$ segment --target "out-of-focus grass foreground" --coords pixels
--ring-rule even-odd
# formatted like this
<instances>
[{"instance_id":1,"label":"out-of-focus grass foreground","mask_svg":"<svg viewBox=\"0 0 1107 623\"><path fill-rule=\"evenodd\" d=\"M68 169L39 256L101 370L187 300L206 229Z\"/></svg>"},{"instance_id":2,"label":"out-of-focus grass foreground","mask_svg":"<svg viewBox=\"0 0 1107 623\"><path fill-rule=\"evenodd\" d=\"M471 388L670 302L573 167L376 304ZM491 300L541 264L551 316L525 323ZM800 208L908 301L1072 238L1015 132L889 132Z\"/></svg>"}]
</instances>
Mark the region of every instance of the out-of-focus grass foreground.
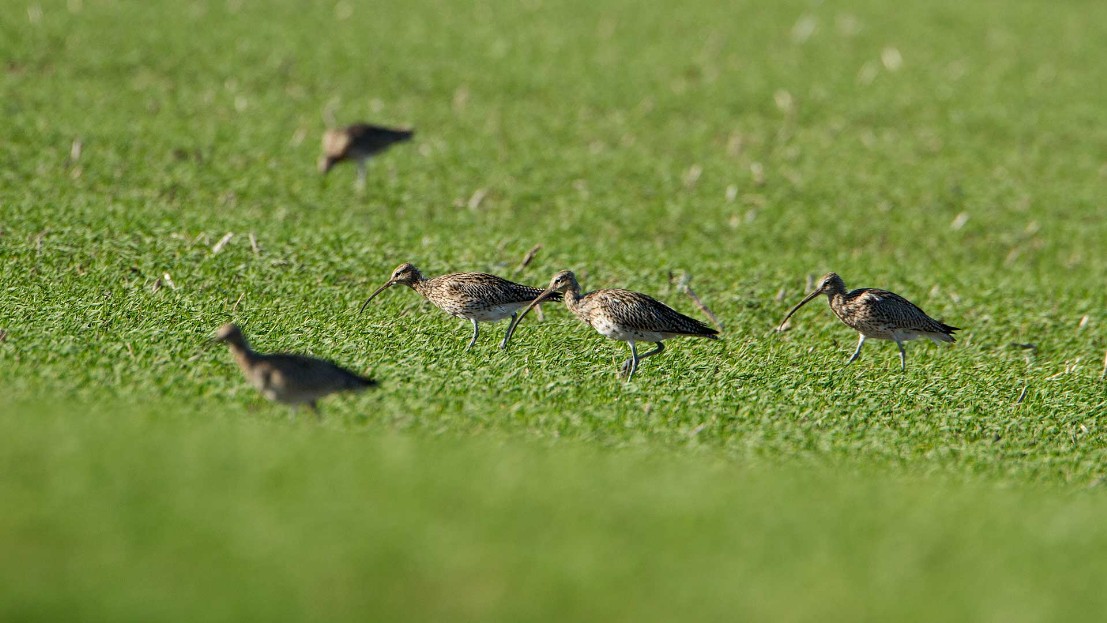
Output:
<instances>
[{"instance_id":1,"label":"out-of-focus grass foreground","mask_svg":"<svg viewBox=\"0 0 1107 623\"><path fill-rule=\"evenodd\" d=\"M1107 493L1104 489L1107 325L1107 124L1103 124L1107 3L1089 1L691 2L387 2L3 0L0 15L0 597L0 620L600 620L1098 620L1107 609ZM483 325L481 340L466 353L471 328L401 286L382 293L359 315L360 303L403 261L431 275L480 270L543 288L556 270L573 269L585 289L628 287L706 321L690 289L724 326L720 341L675 339L626 381L615 374L628 352L553 303L522 321L507 351L496 348L506 324ZM828 270L851 286L889 288L960 330L956 345L909 342L906 373L891 342L870 341L857 362L844 366L858 337L817 300L774 333L784 313ZM378 379L380 388L323 400L321 421L259 397L211 334L233 320L260 351L311 353ZM373 160L359 194L354 166L316 172L323 129L356 120L417 129L414 139Z\"/></svg>"}]
</instances>

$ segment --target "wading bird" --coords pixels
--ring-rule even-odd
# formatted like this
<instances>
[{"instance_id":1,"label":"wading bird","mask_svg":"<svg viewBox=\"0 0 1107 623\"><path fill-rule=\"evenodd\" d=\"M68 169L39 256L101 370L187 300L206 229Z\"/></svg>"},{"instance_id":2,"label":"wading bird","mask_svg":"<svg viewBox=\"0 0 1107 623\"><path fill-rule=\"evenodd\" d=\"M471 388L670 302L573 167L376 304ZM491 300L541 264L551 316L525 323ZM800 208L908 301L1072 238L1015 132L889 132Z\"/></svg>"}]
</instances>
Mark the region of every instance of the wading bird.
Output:
<instances>
[{"instance_id":1,"label":"wading bird","mask_svg":"<svg viewBox=\"0 0 1107 623\"><path fill-rule=\"evenodd\" d=\"M252 385L267 399L296 407L306 405L319 417L317 400L335 392L348 391L357 391L376 386L377 382L345 369L329 361L297 354L262 354L252 350L239 327L233 324L225 324L216 333L213 340L226 343L247 380Z\"/></svg>"},{"instance_id":2,"label":"wading bird","mask_svg":"<svg viewBox=\"0 0 1107 623\"><path fill-rule=\"evenodd\" d=\"M817 289L808 295L789 311L776 331L781 331L788 320L799 308L823 293L828 297L830 307L842 322L859 333L858 346L846 365L854 362L859 356L865 340L869 338L895 341L899 349L902 371L906 368L904 342L919 338L928 338L936 343L956 341L952 333L961 329L933 320L920 308L901 296L885 290L870 288L862 288L847 292L843 281L836 273L829 273L823 277Z\"/></svg>"},{"instance_id":3,"label":"wading bird","mask_svg":"<svg viewBox=\"0 0 1107 623\"><path fill-rule=\"evenodd\" d=\"M395 285L405 285L413 289L441 310L455 317L466 319L472 323L473 335L465 351L470 350L479 338L479 322L494 322L510 317L514 322L517 311L528 304L543 292L539 289L512 282L494 275L476 272L453 273L426 280L415 266L406 262L395 269L387 282L371 294L362 305L359 313L363 311L372 299L386 289ZM508 336L506 334L499 347L506 348Z\"/></svg>"},{"instance_id":4,"label":"wading bird","mask_svg":"<svg viewBox=\"0 0 1107 623\"><path fill-rule=\"evenodd\" d=\"M645 294L621 289L603 289L583 294L573 272L566 270L556 274L545 291L541 292L518 316L509 328L504 341L505 346L518 324L530 309L544 300L562 294L568 309L580 319L608 338L628 342L632 355L624 362L621 371L628 381L633 377L640 360L664 352L663 340L680 336L691 336L717 339L718 331L693 318L684 315ZM638 341L655 343L656 348L640 356L635 346Z\"/></svg>"},{"instance_id":5,"label":"wading bird","mask_svg":"<svg viewBox=\"0 0 1107 623\"><path fill-rule=\"evenodd\" d=\"M368 159L384 151L394 144L410 140L415 130L396 129L361 123L338 129L328 129L322 137L323 153L317 165L321 173L326 174L335 165L344 161L356 161L358 165L357 189L364 188L366 177Z\"/></svg>"}]
</instances>

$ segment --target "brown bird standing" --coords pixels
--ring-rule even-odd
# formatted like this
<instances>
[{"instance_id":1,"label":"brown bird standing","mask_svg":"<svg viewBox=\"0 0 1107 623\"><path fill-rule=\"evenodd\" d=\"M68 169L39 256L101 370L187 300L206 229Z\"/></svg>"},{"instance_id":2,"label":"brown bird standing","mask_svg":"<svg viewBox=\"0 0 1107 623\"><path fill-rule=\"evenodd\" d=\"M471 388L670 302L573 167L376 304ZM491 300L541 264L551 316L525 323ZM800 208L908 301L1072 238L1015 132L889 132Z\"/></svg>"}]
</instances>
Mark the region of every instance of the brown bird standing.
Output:
<instances>
[{"instance_id":1,"label":"brown bird standing","mask_svg":"<svg viewBox=\"0 0 1107 623\"><path fill-rule=\"evenodd\" d=\"M357 189L364 188L366 177L368 159L384 151L394 144L410 140L415 130L405 129L396 129L361 123L357 123L341 129L328 129L324 134L322 142L323 152L318 164L321 173L326 174L335 165L344 161L356 161L358 165Z\"/></svg>"},{"instance_id":2,"label":"brown bird standing","mask_svg":"<svg viewBox=\"0 0 1107 623\"><path fill-rule=\"evenodd\" d=\"M859 333L858 346L846 365L854 362L859 356L866 338L889 340L896 342L900 352L901 370L905 370L905 349L903 343L918 338L928 338L935 342L956 342L952 333L960 329L932 319L919 307L897 294L882 289L862 288L847 292L843 280L833 271L822 278L817 289L808 295L789 311L778 327L778 331L783 330L783 326L798 309L821 294L825 294L833 311L842 322Z\"/></svg>"},{"instance_id":3,"label":"brown bird standing","mask_svg":"<svg viewBox=\"0 0 1107 623\"><path fill-rule=\"evenodd\" d=\"M451 273L427 280L416 267L409 263L403 263L395 269L387 282L376 290L365 300L359 312L363 312L370 301L386 289L395 285L406 285L416 291L437 307L452 316L469 320L473 328L473 334L466 350L472 349L479 335L479 322L494 322L511 317L514 321L516 312L527 305L541 293L540 289L512 282L494 275L476 272ZM500 348L506 348L508 336L506 334Z\"/></svg>"},{"instance_id":4,"label":"brown bird standing","mask_svg":"<svg viewBox=\"0 0 1107 623\"><path fill-rule=\"evenodd\" d=\"M319 416L317 400L335 392L348 391L358 391L378 385L375 380L363 377L326 360L295 354L262 354L252 350L239 327L233 324L226 324L216 332L214 340L226 343L247 380L252 385L267 399L296 407L306 405Z\"/></svg>"},{"instance_id":5,"label":"brown bird standing","mask_svg":"<svg viewBox=\"0 0 1107 623\"><path fill-rule=\"evenodd\" d=\"M621 371L631 381L640 360L664 352L663 340L681 336L704 337L717 340L718 331L693 318L684 315L645 294L621 289L603 289L583 294L573 272L566 270L556 274L545 291L541 292L518 316L509 328L504 341L505 347L519 322L537 304L560 293L570 311L601 334L611 339L628 342L632 355L624 362ZM654 342L657 348L638 356L636 341Z\"/></svg>"}]
</instances>

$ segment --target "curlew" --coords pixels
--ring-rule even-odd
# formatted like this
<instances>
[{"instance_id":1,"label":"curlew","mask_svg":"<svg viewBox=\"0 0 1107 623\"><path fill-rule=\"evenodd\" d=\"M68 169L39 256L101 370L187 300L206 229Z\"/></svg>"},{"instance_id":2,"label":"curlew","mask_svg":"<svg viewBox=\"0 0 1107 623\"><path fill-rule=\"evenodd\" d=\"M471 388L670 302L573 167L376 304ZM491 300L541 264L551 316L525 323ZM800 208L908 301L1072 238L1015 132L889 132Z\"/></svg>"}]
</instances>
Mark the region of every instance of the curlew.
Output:
<instances>
[{"instance_id":1,"label":"curlew","mask_svg":"<svg viewBox=\"0 0 1107 623\"><path fill-rule=\"evenodd\" d=\"M377 382L345 369L329 361L297 354L262 354L252 350L239 327L233 324L226 324L216 332L214 340L228 344L237 364L249 382L267 399L296 407L306 405L318 416L317 400L335 392L348 391L357 391L376 386Z\"/></svg>"},{"instance_id":2,"label":"curlew","mask_svg":"<svg viewBox=\"0 0 1107 623\"><path fill-rule=\"evenodd\" d=\"M473 335L465 351L470 350L479 338L479 322L495 322L510 317L514 322L517 311L528 304L543 292L539 289L513 282L494 275L476 272L451 273L427 280L415 266L406 262L395 269L387 282L372 293L363 303L359 312L363 312L370 301L383 291L394 285L406 285L420 294L438 308L452 316L468 320L472 323ZM508 337L506 333L500 347L505 349Z\"/></svg>"},{"instance_id":3,"label":"curlew","mask_svg":"<svg viewBox=\"0 0 1107 623\"><path fill-rule=\"evenodd\" d=\"M862 288L847 292L843 281L836 273L829 273L823 277L818 288L807 296L788 312L777 330L781 331L788 320L799 308L823 293L828 297L830 307L842 322L859 333L859 340L855 351L846 364L852 364L859 356L863 345L868 338L894 341L899 349L902 370L906 369L906 355L903 343L918 338L928 338L935 342L956 342L952 333L960 329L932 319L920 308L903 297L885 290L870 288Z\"/></svg>"},{"instance_id":4,"label":"curlew","mask_svg":"<svg viewBox=\"0 0 1107 623\"><path fill-rule=\"evenodd\" d=\"M384 151L394 144L410 140L414 134L414 130L395 129L361 123L357 123L341 129L328 129L324 134L322 142L324 152L317 165L321 173L326 174L335 165L344 161L357 161L358 167L357 189L364 188L366 177L368 159Z\"/></svg>"},{"instance_id":5,"label":"curlew","mask_svg":"<svg viewBox=\"0 0 1107 623\"><path fill-rule=\"evenodd\" d=\"M718 331L693 318L684 315L645 294L621 289L603 289L583 294L573 272L565 270L558 273L553 277L548 288L537 297L521 312L508 329L505 345L522 319L533 306L560 293L570 311L601 334L611 339L628 342L632 354L623 364L621 373L631 380L641 360L664 352L663 340L680 336L690 336L717 339ZM656 348L639 356L636 345L639 341L655 343Z\"/></svg>"}]
</instances>

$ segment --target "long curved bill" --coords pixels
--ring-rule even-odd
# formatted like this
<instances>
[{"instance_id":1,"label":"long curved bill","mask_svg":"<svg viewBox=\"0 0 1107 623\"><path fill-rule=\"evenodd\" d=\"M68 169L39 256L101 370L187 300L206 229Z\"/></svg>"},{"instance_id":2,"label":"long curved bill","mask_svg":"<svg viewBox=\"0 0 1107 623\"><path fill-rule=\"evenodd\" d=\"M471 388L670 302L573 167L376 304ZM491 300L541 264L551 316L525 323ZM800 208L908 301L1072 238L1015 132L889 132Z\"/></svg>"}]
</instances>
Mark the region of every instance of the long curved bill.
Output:
<instances>
[{"instance_id":1,"label":"long curved bill","mask_svg":"<svg viewBox=\"0 0 1107 623\"><path fill-rule=\"evenodd\" d=\"M507 330L503 343L503 348L506 348L516 328L530 310L544 300L550 297L555 291L551 289L547 289L527 305L516 317Z\"/></svg>"},{"instance_id":2,"label":"long curved bill","mask_svg":"<svg viewBox=\"0 0 1107 623\"><path fill-rule=\"evenodd\" d=\"M359 310L359 314L362 313L372 299L382 292L395 284L396 283L392 281L390 281L381 286L370 295L364 302Z\"/></svg>"},{"instance_id":3,"label":"long curved bill","mask_svg":"<svg viewBox=\"0 0 1107 623\"><path fill-rule=\"evenodd\" d=\"M818 296L821 293L820 290L816 290L807 296L790 310L775 330L779 332L783 330L784 325L794 313L807 303Z\"/></svg>"}]
</instances>

